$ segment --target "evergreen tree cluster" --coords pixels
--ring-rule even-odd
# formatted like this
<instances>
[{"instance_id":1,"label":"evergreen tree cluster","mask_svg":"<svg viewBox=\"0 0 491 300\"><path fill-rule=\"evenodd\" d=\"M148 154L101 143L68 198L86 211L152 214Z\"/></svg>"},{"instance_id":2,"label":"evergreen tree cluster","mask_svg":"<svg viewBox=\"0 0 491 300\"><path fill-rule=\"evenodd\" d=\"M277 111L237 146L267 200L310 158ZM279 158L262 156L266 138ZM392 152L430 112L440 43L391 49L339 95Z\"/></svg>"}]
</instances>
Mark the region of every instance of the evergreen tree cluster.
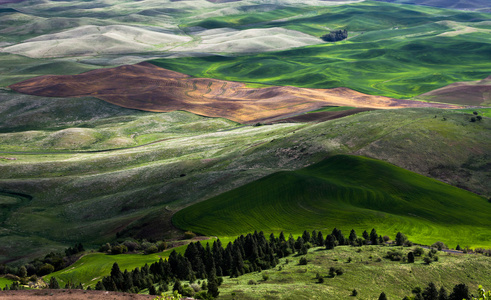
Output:
<instances>
[{"instance_id":1,"label":"evergreen tree cluster","mask_svg":"<svg viewBox=\"0 0 491 300\"><path fill-rule=\"evenodd\" d=\"M165 291L170 283L174 281L174 289L181 293L185 292L180 284L181 279L193 282L198 279L208 279L208 294L218 294L217 283L219 279L212 279L222 276L237 277L247 273L265 270L275 267L278 263L278 259L296 253L302 255L307 253L309 248L313 246L323 246L327 249L331 249L338 245L353 245L376 244L383 242L383 238L376 233L374 228L369 235L365 230L363 235L367 238L358 238L355 231L351 230L350 237L345 237L339 229L335 228L325 239L322 232L315 230L311 232L306 231L296 239L290 234L288 240L282 231L278 236L271 234L267 239L262 231L240 236L224 248L220 240L214 241L211 247L208 242L205 247L200 242L190 243L183 254L172 251L168 260L160 260L156 263L129 271L122 272L117 264L114 264L110 276L105 277L97 284L96 289L102 290L131 292L136 293L147 288L152 292L156 283Z\"/></svg>"},{"instance_id":2,"label":"evergreen tree cluster","mask_svg":"<svg viewBox=\"0 0 491 300\"><path fill-rule=\"evenodd\" d=\"M343 40L347 38L348 36L348 32L345 28L344 30L340 30L332 31L329 33L322 36L321 39L327 42L335 42Z\"/></svg>"},{"instance_id":3,"label":"evergreen tree cluster","mask_svg":"<svg viewBox=\"0 0 491 300\"><path fill-rule=\"evenodd\" d=\"M451 291L450 296L444 287L441 287L439 290L433 282L430 282L427 287L423 291L419 287L412 290L414 296L412 299L418 300L455 300L470 299L469 289L466 284L456 284L453 288L452 293ZM406 296L403 300L406 299L411 299Z\"/></svg>"}]
</instances>

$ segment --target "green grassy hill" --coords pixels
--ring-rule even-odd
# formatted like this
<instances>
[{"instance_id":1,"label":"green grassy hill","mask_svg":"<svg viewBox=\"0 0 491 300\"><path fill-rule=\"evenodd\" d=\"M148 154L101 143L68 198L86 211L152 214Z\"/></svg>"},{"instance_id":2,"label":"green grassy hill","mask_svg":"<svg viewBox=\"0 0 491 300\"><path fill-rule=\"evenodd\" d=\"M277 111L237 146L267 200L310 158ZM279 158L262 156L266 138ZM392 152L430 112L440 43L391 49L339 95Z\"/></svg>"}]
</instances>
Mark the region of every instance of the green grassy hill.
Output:
<instances>
[{"instance_id":1,"label":"green grassy hill","mask_svg":"<svg viewBox=\"0 0 491 300\"><path fill-rule=\"evenodd\" d=\"M455 284L466 283L469 287L469 291L474 294L479 284L483 285L486 290L491 284L491 280L488 275L491 270L490 258L480 255L458 255L438 252L439 260L428 265L424 264L421 257L417 257L414 264L397 261L391 261L384 258L389 250L397 250L402 252L405 257L413 248L368 246L358 247L349 247L343 246L327 251L317 248L311 249L305 257L309 260L307 265L299 265L299 259L305 256L295 256L281 259L280 264L273 269L248 274L235 278L224 277L224 282L220 287L220 299L241 299L245 300L258 299L287 299L291 300L326 299L378 299L381 292L385 292L388 299L401 299L406 296L416 296L410 292L415 288L420 287L423 291L429 282L434 282L438 288L444 287L449 294ZM344 274L332 278L328 276L330 267L343 268ZM324 278L324 283L318 283L317 273ZM359 294L355 297L351 296L354 288ZM263 275L267 275L269 280L263 280ZM349 258L353 259L351 263L347 263ZM249 284L250 280L257 284Z\"/></svg>"},{"instance_id":2,"label":"green grassy hill","mask_svg":"<svg viewBox=\"0 0 491 300\"><path fill-rule=\"evenodd\" d=\"M231 16L210 19L200 22L201 26L251 28L281 27L301 31L319 37L330 30L345 29L349 30L349 38L344 41L304 47L278 52L233 57L227 56L215 56L153 60L156 65L199 77L206 77L266 84L321 88L348 87L365 93L400 98L409 98L458 81L480 80L491 75L491 66L489 53L491 53L490 26L491 14L465 12L433 8L365 1L361 3L337 6L320 9L313 14L307 14L281 21L257 23L239 23Z\"/></svg>"},{"instance_id":3,"label":"green grassy hill","mask_svg":"<svg viewBox=\"0 0 491 300\"><path fill-rule=\"evenodd\" d=\"M22 145L34 153L0 153L0 157L17 159L13 160L0 159L0 191L33 196L32 200L9 206L0 234L0 261L29 259L54 251L59 251L78 242L89 248L116 239L116 233L144 238L167 238L179 235L170 224L171 215L182 207L205 200L273 173L303 168L335 154L356 154L380 159L401 167L491 196L491 183L488 179L491 148L491 123L489 117L474 123L470 122L471 113L433 109L375 110L317 124L279 124L263 126L249 126L238 128L233 124L223 123L224 127L212 127L204 131L202 126L216 124L216 119L199 117L180 112L163 114L142 113L132 116L129 125L140 132L152 129L156 121L160 120L156 134L166 134L162 122L171 122L169 130L180 129L189 121L198 127L191 136L177 130L175 138L138 148L114 151L79 153L85 149L57 150L39 148L37 139L23 140ZM90 119L97 116L98 109L105 113L90 127L98 132L124 133L129 138L133 133L120 131L120 122L130 117L119 109L111 110L94 99L55 99L27 96L20 99L0 103L8 104L2 119L5 139L35 131L55 133L62 128L86 128ZM77 119L71 108L80 108L85 105L91 108L83 118ZM31 123L21 116L47 115L45 122ZM25 131L9 130L8 114L18 129L24 126L34 126Z\"/></svg>"},{"instance_id":4,"label":"green grassy hill","mask_svg":"<svg viewBox=\"0 0 491 300\"><path fill-rule=\"evenodd\" d=\"M173 216L173 223L178 227L208 235L229 236L259 230L267 232L276 232L281 231L299 233L305 230L336 227L344 229L346 233L351 227L359 230L377 228L381 233L393 236L399 231L404 232L415 242L430 244L439 241L454 245L490 246L491 232L488 228L490 224L491 204L481 197L471 193L383 162L362 157L341 155L332 157L314 165L297 171L276 173L180 211Z\"/></svg>"}]
</instances>

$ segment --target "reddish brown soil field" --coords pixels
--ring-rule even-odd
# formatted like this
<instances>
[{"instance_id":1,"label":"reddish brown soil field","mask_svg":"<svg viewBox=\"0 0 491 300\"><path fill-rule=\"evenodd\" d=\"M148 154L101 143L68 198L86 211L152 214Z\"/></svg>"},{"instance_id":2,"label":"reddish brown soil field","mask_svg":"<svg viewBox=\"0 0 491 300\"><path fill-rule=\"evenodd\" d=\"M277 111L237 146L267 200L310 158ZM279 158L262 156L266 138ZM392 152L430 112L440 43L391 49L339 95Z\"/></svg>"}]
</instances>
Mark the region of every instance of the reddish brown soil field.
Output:
<instances>
[{"instance_id":1,"label":"reddish brown soil field","mask_svg":"<svg viewBox=\"0 0 491 300\"><path fill-rule=\"evenodd\" d=\"M293 114L314 110L324 106L346 106L381 109L386 108L425 107L456 108L451 105L392 99L387 97L366 95L346 88L324 89L314 89L291 87L271 87L255 89L246 87L243 83L204 78L194 78L184 74L164 69L148 63L139 64L91 71L78 75L55 76L51 75L37 77L9 86L14 90L22 93L41 96L64 97L93 96L113 104L128 108L158 112L165 112L183 110L210 117L222 117L242 123L264 122Z\"/></svg>"},{"instance_id":2,"label":"reddish brown soil field","mask_svg":"<svg viewBox=\"0 0 491 300\"><path fill-rule=\"evenodd\" d=\"M11 291L0 291L0 299L13 300L43 300L47 299L52 300L89 300L87 299L96 300L144 300L153 299L155 296L144 295L140 295L125 293L98 291L72 290L55 290L43 289L41 290L33 290Z\"/></svg>"},{"instance_id":3,"label":"reddish brown soil field","mask_svg":"<svg viewBox=\"0 0 491 300\"><path fill-rule=\"evenodd\" d=\"M460 105L481 106L487 106L491 105L491 76L483 80L476 82L463 82L455 83L439 89L428 92L419 96L421 98L439 102L451 103Z\"/></svg>"}]
</instances>

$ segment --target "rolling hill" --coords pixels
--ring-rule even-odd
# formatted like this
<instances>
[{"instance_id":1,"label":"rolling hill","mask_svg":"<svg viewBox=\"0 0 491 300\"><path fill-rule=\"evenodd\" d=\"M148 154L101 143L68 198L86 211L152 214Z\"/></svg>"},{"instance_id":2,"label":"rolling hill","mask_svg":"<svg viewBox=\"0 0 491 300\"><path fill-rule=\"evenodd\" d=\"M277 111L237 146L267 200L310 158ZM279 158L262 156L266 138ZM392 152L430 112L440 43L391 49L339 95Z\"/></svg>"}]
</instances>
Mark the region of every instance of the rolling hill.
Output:
<instances>
[{"instance_id":1,"label":"rolling hill","mask_svg":"<svg viewBox=\"0 0 491 300\"><path fill-rule=\"evenodd\" d=\"M31 95L55 97L69 97L92 96L123 107L147 111L164 112L183 110L210 117L221 117L243 123L267 122L271 120L316 109L325 106L349 106L384 109L390 108L421 107L456 108L456 106L415 101L391 99L386 97L366 95L346 88L326 89L313 89L290 87L249 88L243 83L204 78L193 78L188 75L164 69L148 63L141 63L136 65L102 69L71 76L67 75L61 76L50 75L32 78L9 86L13 90Z\"/></svg>"},{"instance_id":2,"label":"rolling hill","mask_svg":"<svg viewBox=\"0 0 491 300\"><path fill-rule=\"evenodd\" d=\"M276 173L210 199L186 208L176 213L173 218L173 224L185 230L190 230L207 235L230 236L242 234L256 230L261 230L267 233L280 231L300 233L304 230L342 228L346 233L351 227L359 231L375 228L381 233L393 236L399 231L405 233L414 242L429 244L439 241L452 245L490 246L488 241L491 234L489 216L491 212L491 204L483 198L471 193L380 161L362 157L339 155L327 159L314 165L296 171Z\"/></svg>"}]
</instances>

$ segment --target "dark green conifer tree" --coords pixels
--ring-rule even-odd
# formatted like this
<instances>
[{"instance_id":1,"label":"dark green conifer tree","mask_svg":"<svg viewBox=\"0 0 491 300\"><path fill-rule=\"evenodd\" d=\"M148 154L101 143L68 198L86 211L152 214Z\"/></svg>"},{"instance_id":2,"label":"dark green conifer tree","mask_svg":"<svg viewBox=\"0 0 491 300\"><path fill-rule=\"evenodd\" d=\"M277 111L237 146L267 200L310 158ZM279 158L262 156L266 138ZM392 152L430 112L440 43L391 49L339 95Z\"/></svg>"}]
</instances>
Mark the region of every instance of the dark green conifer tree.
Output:
<instances>
[{"instance_id":1,"label":"dark green conifer tree","mask_svg":"<svg viewBox=\"0 0 491 300\"><path fill-rule=\"evenodd\" d=\"M438 291L434 283L432 282L430 282L423 292L422 295L424 300L438 300Z\"/></svg>"}]
</instances>

